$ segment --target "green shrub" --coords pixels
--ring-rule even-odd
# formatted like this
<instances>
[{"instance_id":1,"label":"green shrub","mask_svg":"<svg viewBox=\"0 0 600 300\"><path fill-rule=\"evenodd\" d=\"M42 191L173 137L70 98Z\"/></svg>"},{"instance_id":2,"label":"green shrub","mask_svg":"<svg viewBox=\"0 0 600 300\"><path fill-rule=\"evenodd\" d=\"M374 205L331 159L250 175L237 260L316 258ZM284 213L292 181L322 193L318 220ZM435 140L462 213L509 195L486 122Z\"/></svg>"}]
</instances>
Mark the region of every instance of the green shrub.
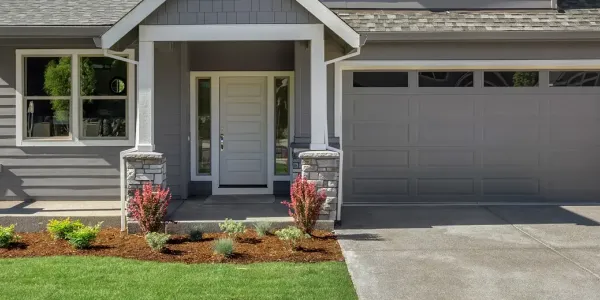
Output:
<instances>
[{"instance_id":1,"label":"green shrub","mask_svg":"<svg viewBox=\"0 0 600 300\"><path fill-rule=\"evenodd\" d=\"M301 239L310 237L310 235L303 233L301 229L298 228L293 226L292 226L287 227L287 228L276 231L275 234L279 239L287 243L288 243L289 247L293 250L297 249L298 244Z\"/></svg>"},{"instance_id":2,"label":"green shrub","mask_svg":"<svg viewBox=\"0 0 600 300\"><path fill-rule=\"evenodd\" d=\"M17 242L20 240L20 236L16 235L15 232L15 225L13 224L7 227L0 226L0 248L7 248L12 244Z\"/></svg>"},{"instance_id":3,"label":"green shrub","mask_svg":"<svg viewBox=\"0 0 600 300\"><path fill-rule=\"evenodd\" d=\"M97 225L93 227L89 226L85 226L74 231L68 234L67 237L69 243L73 248L78 249L84 249L89 248L96 239L99 233L102 222L97 224Z\"/></svg>"},{"instance_id":4,"label":"green shrub","mask_svg":"<svg viewBox=\"0 0 600 300\"><path fill-rule=\"evenodd\" d=\"M246 229L242 222L236 222L231 219L225 219L225 221L224 222L219 224L219 228L224 232L227 233L230 238L236 238L240 235L244 233Z\"/></svg>"},{"instance_id":5,"label":"green shrub","mask_svg":"<svg viewBox=\"0 0 600 300\"><path fill-rule=\"evenodd\" d=\"M272 223L267 221L262 221L254 224L255 230L256 231L258 236L261 237L265 236L270 233L270 231L272 227Z\"/></svg>"},{"instance_id":6,"label":"green shrub","mask_svg":"<svg viewBox=\"0 0 600 300\"><path fill-rule=\"evenodd\" d=\"M60 239L64 240L68 239L68 235L86 226L78 220L73 221L69 218L61 220L51 219L47 225L47 230L55 240Z\"/></svg>"},{"instance_id":7,"label":"green shrub","mask_svg":"<svg viewBox=\"0 0 600 300\"><path fill-rule=\"evenodd\" d=\"M204 232L203 228L198 226L199 227L195 227L189 231L189 240L193 242L197 242L202 240L203 236L203 232Z\"/></svg>"},{"instance_id":8,"label":"green shrub","mask_svg":"<svg viewBox=\"0 0 600 300\"><path fill-rule=\"evenodd\" d=\"M165 251L167 243L170 238L169 234L154 232L149 232L145 237L147 243L153 251L161 252Z\"/></svg>"},{"instance_id":9,"label":"green shrub","mask_svg":"<svg viewBox=\"0 0 600 300\"><path fill-rule=\"evenodd\" d=\"M234 244L233 240L229 238L224 238L226 239L220 239L216 241L213 245L214 254L215 253L221 255L225 257L230 257L233 255L234 249Z\"/></svg>"}]
</instances>

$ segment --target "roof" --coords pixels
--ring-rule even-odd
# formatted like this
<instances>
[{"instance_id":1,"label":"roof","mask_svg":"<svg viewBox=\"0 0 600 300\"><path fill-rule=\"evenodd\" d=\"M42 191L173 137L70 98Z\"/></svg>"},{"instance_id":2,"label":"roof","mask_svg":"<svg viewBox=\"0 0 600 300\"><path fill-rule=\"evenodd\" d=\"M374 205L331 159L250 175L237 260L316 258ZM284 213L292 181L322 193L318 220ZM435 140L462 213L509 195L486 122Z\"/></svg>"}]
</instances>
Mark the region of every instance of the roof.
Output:
<instances>
[{"instance_id":1,"label":"roof","mask_svg":"<svg viewBox=\"0 0 600 300\"><path fill-rule=\"evenodd\" d=\"M0 26L101 26L112 25L135 7L142 0L0 0Z\"/></svg>"},{"instance_id":2,"label":"roof","mask_svg":"<svg viewBox=\"0 0 600 300\"><path fill-rule=\"evenodd\" d=\"M334 10L340 17L358 32L495 32L518 31L600 31L600 0L564 0L559 2L559 10L501 10L479 11L454 11L436 12L428 11L370 10Z\"/></svg>"}]
</instances>

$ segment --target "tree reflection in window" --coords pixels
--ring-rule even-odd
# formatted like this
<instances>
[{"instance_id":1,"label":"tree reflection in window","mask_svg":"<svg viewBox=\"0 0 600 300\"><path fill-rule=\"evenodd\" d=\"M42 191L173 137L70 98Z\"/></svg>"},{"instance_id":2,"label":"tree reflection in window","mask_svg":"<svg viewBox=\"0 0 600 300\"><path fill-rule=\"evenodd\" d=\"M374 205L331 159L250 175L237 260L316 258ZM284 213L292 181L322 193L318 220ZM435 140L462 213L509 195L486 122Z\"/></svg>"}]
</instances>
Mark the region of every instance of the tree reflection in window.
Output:
<instances>
[{"instance_id":1,"label":"tree reflection in window","mask_svg":"<svg viewBox=\"0 0 600 300\"><path fill-rule=\"evenodd\" d=\"M419 72L419 87L473 87L473 72Z\"/></svg>"},{"instance_id":2,"label":"tree reflection in window","mask_svg":"<svg viewBox=\"0 0 600 300\"><path fill-rule=\"evenodd\" d=\"M524 71L512 72L484 72L484 87L534 87L538 86L539 78L539 72L535 71Z\"/></svg>"},{"instance_id":3,"label":"tree reflection in window","mask_svg":"<svg viewBox=\"0 0 600 300\"><path fill-rule=\"evenodd\" d=\"M275 146L275 175L289 175L289 107L290 103L289 90L289 77L276 77L275 80Z\"/></svg>"}]
</instances>

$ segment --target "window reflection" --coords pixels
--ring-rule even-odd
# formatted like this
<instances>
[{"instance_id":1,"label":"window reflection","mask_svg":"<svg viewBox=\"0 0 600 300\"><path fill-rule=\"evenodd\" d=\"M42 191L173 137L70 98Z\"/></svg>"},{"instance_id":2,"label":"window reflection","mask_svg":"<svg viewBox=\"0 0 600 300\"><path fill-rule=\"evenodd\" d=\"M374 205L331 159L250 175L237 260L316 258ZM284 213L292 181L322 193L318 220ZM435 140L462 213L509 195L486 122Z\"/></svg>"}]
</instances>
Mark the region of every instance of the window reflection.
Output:
<instances>
[{"instance_id":1,"label":"window reflection","mask_svg":"<svg viewBox=\"0 0 600 300\"><path fill-rule=\"evenodd\" d=\"M197 174L202 175L207 175L211 173L211 107L210 103L211 101L211 87L210 79L199 79L197 82L197 124L198 128L197 135L198 147L197 160Z\"/></svg>"},{"instance_id":2,"label":"window reflection","mask_svg":"<svg viewBox=\"0 0 600 300\"><path fill-rule=\"evenodd\" d=\"M276 77L275 80L275 175L289 175L289 107L290 103L289 98L289 77Z\"/></svg>"}]
</instances>

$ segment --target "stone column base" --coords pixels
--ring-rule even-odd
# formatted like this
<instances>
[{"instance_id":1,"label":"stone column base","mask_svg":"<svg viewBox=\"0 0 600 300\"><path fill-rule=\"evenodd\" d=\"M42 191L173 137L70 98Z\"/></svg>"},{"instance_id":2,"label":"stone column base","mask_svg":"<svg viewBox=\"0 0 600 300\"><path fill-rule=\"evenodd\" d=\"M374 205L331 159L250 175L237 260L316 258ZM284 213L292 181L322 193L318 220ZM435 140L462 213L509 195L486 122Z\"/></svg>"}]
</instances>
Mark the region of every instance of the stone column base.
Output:
<instances>
[{"instance_id":1,"label":"stone column base","mask_svg":"<svg viewBox=\"0 0 600 300\"><path fill-rule=\"evenodd\" d=\"M336 220L337 216L338 193L339 171L339 167L340 157L339 153L331 151L307 151L299 154L299 158L301 159L301 175L310 182L315 184L319 192L324 192L327 197L321 213L320 219L332 220Z\"/></svg>"}]
</instances>

